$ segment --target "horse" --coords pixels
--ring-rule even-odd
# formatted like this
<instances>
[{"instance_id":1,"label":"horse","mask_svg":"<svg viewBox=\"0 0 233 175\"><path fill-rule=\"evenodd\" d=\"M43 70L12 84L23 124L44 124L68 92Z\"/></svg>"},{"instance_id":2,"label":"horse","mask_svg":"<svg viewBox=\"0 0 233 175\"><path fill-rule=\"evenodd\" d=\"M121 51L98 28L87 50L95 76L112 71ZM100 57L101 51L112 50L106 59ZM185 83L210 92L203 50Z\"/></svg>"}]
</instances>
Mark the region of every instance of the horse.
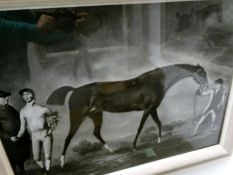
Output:
<instances>
[{"instance_id":1,"label":"horse","mask_svg":"<svg viewBox=\"0 0 233 175\"><path fill-rule=\"evenodd\" d=\"M84 119L88 116L91 118L94 124L94 131L93 133L99 141L103 144L105 148L111 152L113 151L106 143L100 133L103 120L103 111L111 112L115 113L135 111L144 111L132 146L136 149L136 143L140 133L146 120L150 115L158 127L158 142L159 144L162 133L162 125L157 113L157 109L169 88L173 86L174 84L187 77L192 77L195 82L199 85L201 89L208 85L207 75L205 69L199 65L180 64L176 64L153 69L134 78L122 81L98 82L91 83L77 88L66 86L61 87L53 91L47 99L47 104L56 105L63 105L67 94L69 91L73 91L69 98L70 128L68 136L66 137L61 159L61 167L64 166L65 153L72 138Z\"/></svg>"}]
</instances>

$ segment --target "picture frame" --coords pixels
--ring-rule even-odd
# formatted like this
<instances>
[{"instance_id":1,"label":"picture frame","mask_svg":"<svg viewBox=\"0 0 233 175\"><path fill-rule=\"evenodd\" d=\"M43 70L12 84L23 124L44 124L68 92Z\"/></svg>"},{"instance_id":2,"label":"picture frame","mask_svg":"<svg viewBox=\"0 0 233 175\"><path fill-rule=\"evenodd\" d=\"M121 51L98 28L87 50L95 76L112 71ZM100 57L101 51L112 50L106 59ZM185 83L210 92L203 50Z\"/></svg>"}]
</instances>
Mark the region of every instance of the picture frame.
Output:
<instances>
[{"instance_id":1,"label":"picture frame","mask_svg":"<svg viewBox=\"0 0 233 175\"><path fill-rule=\"evenodd\" d=\"M140 164L139 165L111 172L109 172L109 175L119 175L123 174L132 175L140 175L161 174L196 164L218 158L229 156L231 155L233 146L233 117L232 119L233 111L232 67L228 69L222 69L224 75L227 74L229 81L227 86L228 90L228 95L225 107L225 112L218 143L211 146L201 148L184 153L171 156L157 160ZM113 5L117 5L148 4L148 5L152 4L161 3L161 11L166 14L165 12L167 7L163 3L179 2L182 0L146 0L142 2L141 0L97 0L67 0L69 1L61 0L57 1L53 0L47 1L49 0L24 0L10 1L0 0L0 11L30 9L37 10L44 9L65 7L69 8L76 7L89 7ZM166 27L162 23L160 27L161 33L161 48L161 58L169 60L179 56L172 53L171 59L169 58L170 50L169 43L167 38L169 31L165 31ZM2 144L0 144L0 168L1 166L4 174L9 175L13 175L13 171L10 165ZM42 49L41 64L47 63L48 59L52 58L54 53L44 49L39 46L34 48L37 51ZM217 66L210 66L209 62L201 62L201 66L210 67L211 71L219 71ZM93 74L87 70L89 70L88 65L84 70L89 78L93 78ZM127 32L124 21L121 24L123 29L124 37ZM127 39L124 38L120 45L120 49L126 45ZM194 63L198 62L195 56L191 55L190 62ZM150 53L150 51L141 49L142 55ZM165 15L164 17L161 12L160 20L167 20ZM73 76L77 78L79 72L72 72ZM177 63L183 63L183 58L177 59ZM91 54L88 64L90 68L92 56ZM128 70L132 68L131 65L127 65ZM78 68L76 67L70 69L75 70ZM190 2L190 0L186 0L185 2ZM70 52L76 52L71 50ZM172 38L170 41L173 42ZM199 0L198 2L203 2Z\"/></svg>"}]
</instances>

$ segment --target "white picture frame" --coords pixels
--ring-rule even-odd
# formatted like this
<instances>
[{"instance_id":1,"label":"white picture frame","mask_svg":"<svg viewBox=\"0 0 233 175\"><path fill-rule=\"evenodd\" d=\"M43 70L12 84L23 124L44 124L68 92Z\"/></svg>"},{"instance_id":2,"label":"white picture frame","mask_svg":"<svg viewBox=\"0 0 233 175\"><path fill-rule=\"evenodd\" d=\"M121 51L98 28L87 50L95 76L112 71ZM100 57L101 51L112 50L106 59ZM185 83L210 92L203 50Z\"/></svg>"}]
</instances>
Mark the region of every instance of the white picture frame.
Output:
<instances>
[{"instance_id":1,"label":"white picture frame","mask_svg":"<svg viewBox=\"0 0 233 175\"><path fill-rule=\"evenodd\" d=\"M174 156L160 160L149 163L146 163L138 166L125 169L108 174L110 175L145 175L160 174L168 172L196 164L201 163L208 160L214 159L231 155L233 146L233 96L233 89L231 84L231 87L229 97L225 114L225 117L219 144L205 148ZM143 0L145 1L137 0L0 0L0 10L28 9L36 9L54 7L62 7L85 6L107 5L120 4L132 4L147 3L172 2L185 1L183 0ZM0 144L0 167L2 175L13 175L13 171L11 169L5 153L3 149L2 144ZM192 1L188 0L186 1Z\"/></svg>"}]
</instances>

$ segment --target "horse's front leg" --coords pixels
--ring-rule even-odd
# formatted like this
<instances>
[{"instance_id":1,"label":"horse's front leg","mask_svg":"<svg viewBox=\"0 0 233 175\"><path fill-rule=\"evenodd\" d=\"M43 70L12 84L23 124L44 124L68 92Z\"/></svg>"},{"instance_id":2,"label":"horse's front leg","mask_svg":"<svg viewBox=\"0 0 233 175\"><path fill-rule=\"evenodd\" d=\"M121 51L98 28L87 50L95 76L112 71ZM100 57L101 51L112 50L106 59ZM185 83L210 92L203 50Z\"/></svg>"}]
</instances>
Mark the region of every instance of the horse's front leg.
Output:
<instances>
[{"instance_id":1,"label":"horse's front leg","mask_svg":"<svg viewBox=\"0 0 233 175\"><path fill-rule=\"evenodd\" d=\"M158 116L157 111L156 109L152 109L151 112L151 114L152 118L157 125L159 131L159 135L158 138L157 143L160 143L162 132L161 122Z\"/></svg>"},{"instance_id":2,"label":"horse's front leg","mask_svg":"<svg viewBox=\"0 0 233 175\"><path fill-rule=\"evenodd\" d=\"M145 122L149 115L152 108L153 107L150 107L146 109L145 110L142 117L138 130L135 138L133 142L133 148L136 149L136 143L140 133L143 127Z\"/></svg>"}]
</instances>

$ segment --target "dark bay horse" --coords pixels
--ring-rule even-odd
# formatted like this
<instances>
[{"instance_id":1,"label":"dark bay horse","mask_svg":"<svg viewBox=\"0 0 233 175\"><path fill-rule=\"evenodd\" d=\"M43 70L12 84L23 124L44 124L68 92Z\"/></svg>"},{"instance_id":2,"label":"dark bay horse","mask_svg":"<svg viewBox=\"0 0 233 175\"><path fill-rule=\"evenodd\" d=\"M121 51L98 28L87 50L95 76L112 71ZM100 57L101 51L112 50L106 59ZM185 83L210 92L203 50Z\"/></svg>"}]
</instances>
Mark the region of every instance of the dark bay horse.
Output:
<instances>
[{"instance_id":1,"label":"dark bay horse","mask_svg":"<svg viewBox=\"0 0 233 175\"><path fill-rule=\"evenodd\" d=\"M61 87L52 92L47 101L48 104L59 105L65 104L64 103L66 96L69 91L73 91L69 99L70 125L70 130L65 142L61 159L61 166L64 166L64 156L68 146L72 138L86 116L89 116L92 120L94 124L94 131L93 133L102 144L110 151L112 151L101 136L101 129L103 118L103 111L114 112L118 113L122 112L139 111L144 111L136 136L133 142L133 147L136 148L136 143L140 133L147 118L151 115L152 118L157 125L159 130L158 135L158 142L159 142L162 134L161 127L161 123L157 113L157 109L169 88L179 81L187 77L192 77L197 84L199 84L200 88L204 88L208 83L206 72L200 65L177 64L154 69L135 78L123 81L105 82L97 82L89 84L76 88L67 86Z\"/></svg>"}]
</instances>

